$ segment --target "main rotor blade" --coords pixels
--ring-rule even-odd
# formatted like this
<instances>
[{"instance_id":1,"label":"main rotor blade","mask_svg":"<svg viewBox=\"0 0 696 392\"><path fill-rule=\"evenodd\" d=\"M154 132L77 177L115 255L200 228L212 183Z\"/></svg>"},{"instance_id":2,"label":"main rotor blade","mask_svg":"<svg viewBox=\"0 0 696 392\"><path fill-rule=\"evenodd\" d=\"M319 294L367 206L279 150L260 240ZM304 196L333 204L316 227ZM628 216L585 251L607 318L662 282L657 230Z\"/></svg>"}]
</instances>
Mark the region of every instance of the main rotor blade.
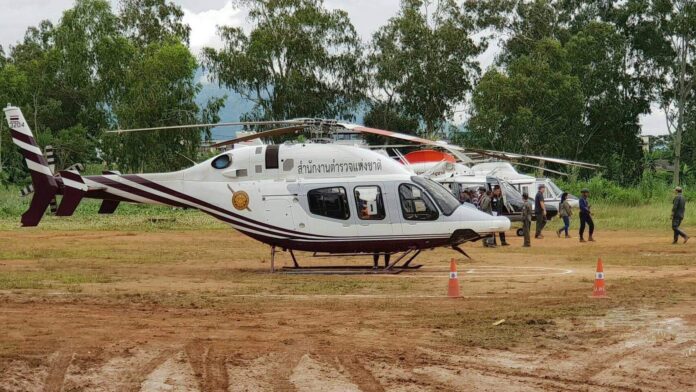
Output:
<instances>
[{"instance_id":1,"label":"main rotor blade","mask_svg":"<svg viewBox=\"0 0 696 392\"><path fill-rule=\"evenodd\" d=\"M512 164L526 167L538 169L547 172L553 173L559 175L565 176L569 176L569 174L549 169L544 167L527 164L517 162L513 162Z\"/></svg>"},{"instance_id":2,"label":"main rotor blade","mask_svg":"<svg viewBox=\"0 0 696 392\"><path fill-rule=\"evenodd\" d=\"M399 139L423 145L427 145L441 148L446 150L465 163L470 162L470 158L462 154L465 150L464 148L449 144L443 141L435 141L418 137L417 136L379 129L350 124L338 124L348 129L358 131L364 133L373 134L393 138Z\"/></svg>"},{"instance_id":3,"label":"main rotor blade","mask_svg":"<svg viewBox=\"0 0 696 392\"><path fill-rule=\"evenodd\" d=\"M571 166L576 166L588 169L597 169L603 166L584 162L568 160L559 158L546 157L533 155L529 155L497 151L469 148L466 150L473 152L480 154L480 155L494 157L503 160L526 159L531 159L561 164Z\"/></svg>"},{"instance_id":4,"label":"main rotor blade","mask_svg":"<svg viewBox=\"0 0 696 392\"><path fill-rule=\"evenodd\" d=\"M197 128L203 128L224 127L233 126L256 125L267 125L290 124L299 124L303 121L293 120L281 120L279 121L273 120L267 121L257 121L235 122L208 123L200 124L177 125L171 126L166 126L143 128L130 129L120 130L122 129L108 131L105 133L118 133L116 134L135 132L162 130L179 130Z\"/></svg>"},{"instance_id":5,"label":"main rotor blade","mask_svg":"<svg viewBox=\"0 0 696 392\"><path fill-rule=\"evenodd\" d=\"M290 126L292 127L278 128L252 134L233 139L228 140L217 143L210 147L213 148L221 147L238 143L251 140L262 138L267 138L296 132L304 130L306 128L303 126Z\"/></svg>"}]
</instances>

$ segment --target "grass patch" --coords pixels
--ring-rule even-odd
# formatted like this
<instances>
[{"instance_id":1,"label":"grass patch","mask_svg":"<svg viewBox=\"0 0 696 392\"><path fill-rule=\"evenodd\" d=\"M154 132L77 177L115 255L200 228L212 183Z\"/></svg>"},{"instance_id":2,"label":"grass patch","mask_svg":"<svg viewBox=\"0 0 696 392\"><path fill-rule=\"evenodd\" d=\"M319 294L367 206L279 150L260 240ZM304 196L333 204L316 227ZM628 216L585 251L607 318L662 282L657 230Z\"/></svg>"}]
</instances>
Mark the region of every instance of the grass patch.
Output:
<instances>
[{"instance_id":1,"label":"grass patch","mask_svg":"<svg viewBox=\"0 0 696 392\"><path fill-rule=\"evenodd\" d=\"M75 271L11 271L0 273L0 290L27 289L44 289L95 283L109 283L113 281L112 277L100 273L96 273Z\"/></svg>"}]
</instances>

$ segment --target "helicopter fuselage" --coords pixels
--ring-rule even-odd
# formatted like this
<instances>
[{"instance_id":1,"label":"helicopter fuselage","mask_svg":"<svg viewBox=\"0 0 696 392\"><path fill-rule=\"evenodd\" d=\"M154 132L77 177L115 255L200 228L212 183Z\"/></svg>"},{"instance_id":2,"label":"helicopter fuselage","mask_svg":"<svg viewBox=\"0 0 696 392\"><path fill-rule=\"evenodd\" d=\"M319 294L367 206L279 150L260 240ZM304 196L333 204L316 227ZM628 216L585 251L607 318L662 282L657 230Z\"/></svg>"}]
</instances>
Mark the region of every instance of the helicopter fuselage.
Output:
<instances>
[{"instance_id":1,"label":"helicopter fuselage","mask_svg":"<svg viewBox=\"0 0 696 392\"><path fill-rule=\"evenodd\" d=\"M84 197L104 199L107 204L122 201L173 206L198 209L230 225L241 232L262 242L287 249L317 252L348 253L395 252L455 245L479 239L489 234L509 229L510 221L503 217L494 217L467 206L460 205L451 193L435 182L415 176L398 163L375 152L351 146L308 144L251 146L227 151L192 167L178 172L134 175L123 175L116 173L82 177L87 189Z\"/></svg>"}]
</instances>

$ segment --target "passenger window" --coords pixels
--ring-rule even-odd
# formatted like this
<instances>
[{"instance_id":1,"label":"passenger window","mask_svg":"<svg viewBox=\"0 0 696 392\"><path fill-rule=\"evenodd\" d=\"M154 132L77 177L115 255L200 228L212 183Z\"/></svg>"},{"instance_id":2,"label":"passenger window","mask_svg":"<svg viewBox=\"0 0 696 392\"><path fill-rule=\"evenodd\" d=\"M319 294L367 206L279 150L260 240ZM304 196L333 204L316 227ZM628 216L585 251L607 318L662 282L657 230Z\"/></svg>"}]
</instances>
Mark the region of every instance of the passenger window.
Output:
<instances>
[{"instance_id":1,"label":"passenger window","mask_svg":"<svg viewBox=\"0 0 696 392\"><path fill-rule=\"evenodd\" d=\"M350 217L349 205L346 190L342 187L330 187L311 190L307 193L310 212L314 214L335 219L346 220Z\"/></svg>"},{"instance_id":2,"label":"passenger window","mask_svg":"<svg viewBox=\"0 0 696 392\"><path fill-rule=\"evenodd\" d=\"M438 213L432 202L424 193L420 188L410 184L401 184L399 187L399 194L403 215L406 220L436 220L438 217Z\"/></svg>"},{"instance_id":3,"label":"passenger window","mask_svg":"<svg viewBox=\"0 0 696 392\"><path fill-rule=\"evenodd\" d=\"M362 220L381 220L385 218L385 210L380 187L376 186L361 186L354 189L355 200L359 218Z\"/></svg>"}]
</instances>

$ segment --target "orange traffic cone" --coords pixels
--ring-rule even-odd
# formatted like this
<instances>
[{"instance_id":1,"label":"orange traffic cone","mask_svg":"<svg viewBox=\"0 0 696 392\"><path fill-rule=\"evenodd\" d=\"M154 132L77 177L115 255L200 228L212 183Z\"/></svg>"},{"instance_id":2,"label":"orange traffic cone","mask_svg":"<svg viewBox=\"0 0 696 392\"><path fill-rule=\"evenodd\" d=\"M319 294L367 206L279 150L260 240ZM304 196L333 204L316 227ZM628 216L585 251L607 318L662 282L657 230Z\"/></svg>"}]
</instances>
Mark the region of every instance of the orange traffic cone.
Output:
<instances>
[{"instance_id":1,"label":"orange traffic cone","mask_svg":"<svg viewBox=\"0 0 696 392\"><path fill-rule=\"evenodd\" d=\"M603 270L603 263L600 257L597 264L596 275L592 296L594 298L606 298L605 282L605 278Z\"/></svg>"},{"instance_id":2,"label":"orange traffic cone","mask_svg":"<svg viewBox=\"0 0 696 392\"><path fill-rule=\"evenodd\" d=\"M448 297L452 298L456 298L460 297L459 285L457 273L457 268L456 263L453 257L450 264L450 273L448 285Z\"/></svg>"}]
</instances>

